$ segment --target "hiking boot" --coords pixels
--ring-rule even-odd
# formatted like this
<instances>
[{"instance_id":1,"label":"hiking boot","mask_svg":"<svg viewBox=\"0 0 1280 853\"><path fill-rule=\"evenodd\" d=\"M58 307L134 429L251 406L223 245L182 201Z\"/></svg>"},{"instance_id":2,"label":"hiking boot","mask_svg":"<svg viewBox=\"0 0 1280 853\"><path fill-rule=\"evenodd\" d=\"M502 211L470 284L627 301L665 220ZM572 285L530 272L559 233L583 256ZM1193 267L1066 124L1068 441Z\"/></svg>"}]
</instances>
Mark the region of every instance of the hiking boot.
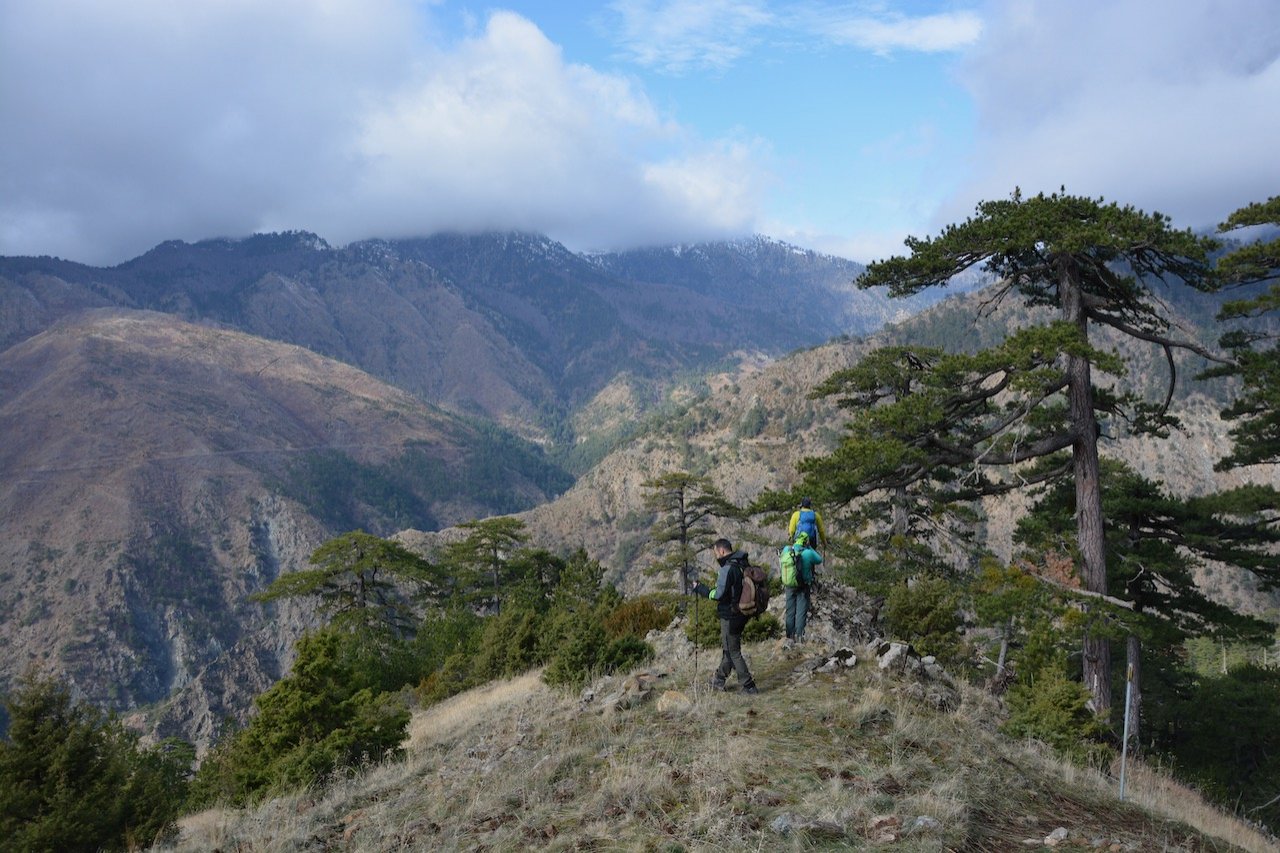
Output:
<instances>
[{"instance_id":1,"label":"hiking boot","mask_svg":"<svg viewBox=\"0 0 1280 853\"><path fill-rule=\"evenodd\" d=\"M743 691L746 695L757 695L759 692L758 688L753 684L752 685L745 687Z\"/></svg>"},{"instance_id":2,"label":"hiking boot","mask_svg":"<svg viewBox=\"0 0 1280 853\"><path fill-rule=\"evenodd\" d=\"M712 691L723 692L726 688L725 682L714 678L710 681L709 686Z\"/></svg>"}]
</instances>

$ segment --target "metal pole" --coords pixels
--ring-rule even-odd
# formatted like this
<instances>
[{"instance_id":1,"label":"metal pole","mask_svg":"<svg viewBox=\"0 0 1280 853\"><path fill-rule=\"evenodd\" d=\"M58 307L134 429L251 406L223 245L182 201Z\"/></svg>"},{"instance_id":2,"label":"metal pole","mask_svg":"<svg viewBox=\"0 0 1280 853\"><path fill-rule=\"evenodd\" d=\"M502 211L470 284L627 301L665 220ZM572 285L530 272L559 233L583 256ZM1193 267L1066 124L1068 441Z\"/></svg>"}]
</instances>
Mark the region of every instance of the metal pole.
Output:
<instances>
[{"instance_id":1,"label":"metal pole","mask_svg":"<svg viewBox=\"0 0 1280 853\"><path fill-rule=\"evenodd\" d=\"M1127 669L1126 677L1125 708L1119 790L1119 799L1123 802L1125 798L1127 751L1129 739L1131 708L1131 701L1133 674L1133 666L1131 662Z\"/></svg>"},{"instance_id":2,"label":"metal pole","mask_svg":"<svg viewBox=\"0 0 1280 853\"><path fill-rule=\"evenodd\" d=\"M694 650L694 679L693 690L695 701L697 697L699 685L698 665L699 647L699 621L698 617L700 596L695 593L694 618L693 634Z\"/></svg>"}]
</instances>

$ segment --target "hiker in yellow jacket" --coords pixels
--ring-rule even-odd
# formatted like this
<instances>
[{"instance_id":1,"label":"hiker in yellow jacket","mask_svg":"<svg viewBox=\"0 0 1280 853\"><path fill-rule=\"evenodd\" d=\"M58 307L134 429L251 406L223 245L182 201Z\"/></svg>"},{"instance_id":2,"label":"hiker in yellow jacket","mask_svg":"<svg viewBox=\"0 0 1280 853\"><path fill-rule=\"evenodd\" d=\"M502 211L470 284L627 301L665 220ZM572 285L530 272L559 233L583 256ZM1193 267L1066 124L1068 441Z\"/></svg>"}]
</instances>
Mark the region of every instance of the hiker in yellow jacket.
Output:
<instances>
[{"instance_id":1,"label":"hiker in yellow jacket","mask_svg":"<svg viewBox=\"0 0 1280 853\"><path fill-rule=\"evenodd\" d=\"M825 532L820 514L812 509L810 497L804 497L801 501L799 508L792 513L788 526L788 542L794 542L798 531L807 533L808 544L820 552L825 550L826 542Z\"/></svg>"}]
</instances>

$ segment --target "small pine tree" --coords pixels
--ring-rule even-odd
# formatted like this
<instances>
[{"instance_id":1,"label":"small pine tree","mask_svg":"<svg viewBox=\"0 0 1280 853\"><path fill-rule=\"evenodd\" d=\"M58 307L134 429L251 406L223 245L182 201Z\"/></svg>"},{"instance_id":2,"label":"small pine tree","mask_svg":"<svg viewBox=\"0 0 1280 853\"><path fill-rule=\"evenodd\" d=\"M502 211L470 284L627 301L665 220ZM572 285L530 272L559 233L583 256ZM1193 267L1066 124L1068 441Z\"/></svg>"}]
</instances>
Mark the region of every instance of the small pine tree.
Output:
<instances>
[{"instance_id":1,"label":"small pine tree","mask_svg":"<svg viewBox=\"0 0 1280 853\"><path fill-rule=\"evenodd\" d=\"M1081 683L1069 679L1061 669L1049 668L1042 671L1039 678L1033 683L1017 685L1010 689L1007 699L1011 714L1001 730L1013 737L1030 737L1044 742L1072 760L1084 764L1101 762L1111 753L1102 741L1110 734L1107 726L1097 718L1089 707L1091 694Z\"/></svg>"},{"instance_id":2,"label":"small pine tree","mask_svg":"<svg viewBox=\"0 0 1280 853\"><path fill-rule=\"evenodd\" d=\"M354 667L348 651L353 636L330 628L305 635L297 643L298 654L292 672L254 700L259 712L245 729L224 740L207 756L193 782L193 803L201 806L224 800L240 805L254 801L268 793L311 784L336 769L398 753L410 715L398 695L377 690L378 674Z\"/></svg>"},{"instance_id":3,"label":"small pine tree","mask_svg":"<svg viewBox=\"0 0 1280 853\"><path fill-rule=\"evenodd\" d=\"M28 678L7 700L11 723L6 741L0 741L0 848L16 850L123 850L137 844L149 845L171 830L183 800L193 751L182 743L168 742L150 750L140 750L135 736L91 706L74 703L65 689L50 680Z\"/></svg>"},{"instance_id":4,"label":"small pine tree","mask_svg":"<svg viewBox=\"0 0 1280 853\"><path fill-rule=\"evenodd\" d=\"M959 632L963 625L960 615L961 598L955 587L945 579L927 575L916 579L911 585L901 584L893 589L887 598L885 610L886 622L893 635L909 642L923 655L932 655L945 664L959 662L962 658L962 644Z\"/></svg>"}]
</instances>

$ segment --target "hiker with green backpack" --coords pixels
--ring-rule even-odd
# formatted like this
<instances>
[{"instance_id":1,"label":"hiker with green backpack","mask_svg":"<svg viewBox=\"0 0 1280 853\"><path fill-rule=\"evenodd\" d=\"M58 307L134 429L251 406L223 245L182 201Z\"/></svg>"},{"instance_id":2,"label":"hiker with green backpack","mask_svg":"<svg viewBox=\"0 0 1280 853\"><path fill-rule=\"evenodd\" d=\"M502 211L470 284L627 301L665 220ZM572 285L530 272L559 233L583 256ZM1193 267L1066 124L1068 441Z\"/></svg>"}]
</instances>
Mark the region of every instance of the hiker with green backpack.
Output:
<instances>
[{"instance_id":1,"label":"hiker with green backpack","mask_svg":"<svg viewBox=\"0 0 1280 853\"><path fill-rule=\"evenodd\" d=\"M744 581L745 572L758 572L754 567L750 567L747 553L735 550L729 540L722 538L715 541L712 546L719 568L716 586L713 590L699 581L695 583L691 594L716 601L721 630L722 659L711 681L711 689L719 691L725 690L725 681L731 670L736 671L738 681L744 693L754 695L758 690L741 651L742 634L748 620L755 612L744 614L742 610L744 588L753 586ZM751 610L760 605L754 602L746 609ZM763 592L764 597L767 604L767 592Z\"/></svg>"},{"instance_id":2,"label":"hiker with green backpack","mask_svg":"<svg viewBox=\"0 0 1280 853\"><path fill-rule=\"evenodd\" d=\"M810 545L808 533L802 531L796 534L794 543L783 547L779 557L781 578L785 593L785 636L789 642L803 642L810 603L810 593L816 577L816 567L823 562L823 557Z\"/></svg>"}]
</instances>

